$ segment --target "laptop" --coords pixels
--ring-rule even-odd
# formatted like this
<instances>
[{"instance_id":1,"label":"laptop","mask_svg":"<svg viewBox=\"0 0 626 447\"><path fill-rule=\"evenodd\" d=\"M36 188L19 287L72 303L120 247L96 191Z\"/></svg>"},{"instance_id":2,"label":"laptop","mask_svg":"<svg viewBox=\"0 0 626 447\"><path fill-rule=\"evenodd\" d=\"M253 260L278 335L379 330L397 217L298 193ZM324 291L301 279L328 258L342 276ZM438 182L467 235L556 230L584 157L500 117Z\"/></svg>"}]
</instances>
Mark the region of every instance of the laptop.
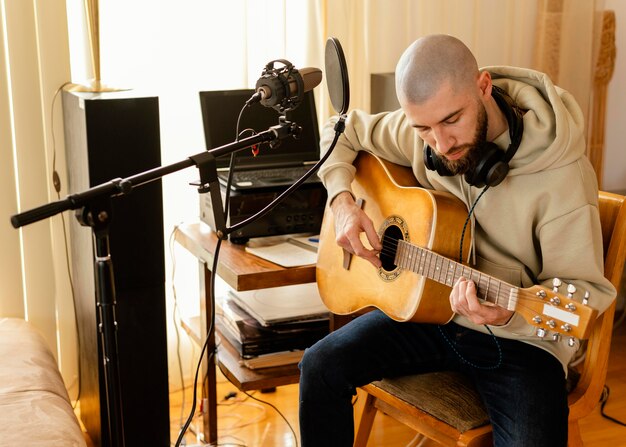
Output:
<instances>
[{"instance_id":1,"label":"laptop","mask_svg":"<svg viewBox=\"0 0 626 447\"><path fill-rule=\"evenodd\" d=\"M313 91L305 93L302 103L294 110L286 113L288 120L296 123L303 129L298 139L291 138L283 139L277 147L271 148L268 143L260 144L258 156L254 156L250 148L236 152L236 163L231 186L233 190L244 190L284 187L290 186L307 172L319 158L319 131ZM206 148L213 149L235 141L237 120L242 107L255 91L251 89L235 90L203 91L199 93L202 113ZM239 133L245 129L254 129L257 133L279 124L279 115L275 110L257 103L244 109L240 122ZM226 185L230 160L230 153L217 158L218 176L221 184ZM321 183L315 173L305 183ZM249 137L251 132L245 132L241 138Z\"/></svg>"}]
</instances>

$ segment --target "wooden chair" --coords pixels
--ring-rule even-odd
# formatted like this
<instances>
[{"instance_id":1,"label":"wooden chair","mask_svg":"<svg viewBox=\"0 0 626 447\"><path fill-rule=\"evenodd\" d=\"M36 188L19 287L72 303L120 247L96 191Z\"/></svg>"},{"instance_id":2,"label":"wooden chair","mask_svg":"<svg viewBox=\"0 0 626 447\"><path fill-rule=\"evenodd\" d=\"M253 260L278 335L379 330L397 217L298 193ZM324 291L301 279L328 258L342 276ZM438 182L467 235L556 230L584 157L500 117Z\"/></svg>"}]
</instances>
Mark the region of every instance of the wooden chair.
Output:
<instances>
[{"instance_id":1,"label":"wooden chair","mask_svg":"<svg viewBox=\"0 0 626 447\"><path fill-rule=\"evenodd\" d=\"M431 439L445 446L492 446L491 426L485 409L472 385L460 374L449 372L437 372L382 380L362 387L367 396L356 436L355 447L365 447L378 409L407 425L421 434L418 440ZM576 367L580 376L569 396L569 446L583 446L578 421L592 411L598 403L605 383L614 317L615 303L597 319L591 337L587 340L584 360ZM602 229L605 258L605 275L617 289L620 285L626 254L626 209L624 196L600 191L599 198L599 207Z\"/></svg>"}]
</instances>

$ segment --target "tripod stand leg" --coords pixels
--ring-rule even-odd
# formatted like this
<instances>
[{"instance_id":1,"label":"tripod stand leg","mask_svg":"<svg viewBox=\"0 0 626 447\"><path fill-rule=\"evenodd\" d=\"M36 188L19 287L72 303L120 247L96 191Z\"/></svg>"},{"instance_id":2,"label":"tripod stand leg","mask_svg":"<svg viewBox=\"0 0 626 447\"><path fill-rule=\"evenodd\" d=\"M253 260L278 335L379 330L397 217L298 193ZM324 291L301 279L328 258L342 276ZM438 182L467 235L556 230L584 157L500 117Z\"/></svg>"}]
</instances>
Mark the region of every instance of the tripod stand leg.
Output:
<instances>
[{"instance_id":1,"label":"tripod stand leg","mask_svg":"<svg viewBox=\"0 0 626 447\"><path fill-rule=\"evenodd\" d=\"M117 335L117 325L115 311L116 301L114 275L109 243L110 199L103 201L97 201L77 212L76 216L81 224L92 228L94 243L96 294L96 311L99 341L103 359L103 365L105 388L105 404L107 424L108 444L112 447L124 447L125 443L124 434L119 366Z\"/></svg>"},{"instance_id":2,"label":"tripod stand leg","mask_svg":"<svg viewBox=\"0 0 626 447\"><path fill-rule=\"evenodd\" d=\"M96 244L97 250L95 264L97 291L96 295L99 320L98 329L103 355L103 367L105 375L106 401L111 446L124 446L124 437L119 366L117 336L117 325L115 313L115 294L112 262L108 249L108 234L99 241L96 235ZM106 255L102 252L98 253L99 246L107 246Z\"/></svg>"}]
</instances>

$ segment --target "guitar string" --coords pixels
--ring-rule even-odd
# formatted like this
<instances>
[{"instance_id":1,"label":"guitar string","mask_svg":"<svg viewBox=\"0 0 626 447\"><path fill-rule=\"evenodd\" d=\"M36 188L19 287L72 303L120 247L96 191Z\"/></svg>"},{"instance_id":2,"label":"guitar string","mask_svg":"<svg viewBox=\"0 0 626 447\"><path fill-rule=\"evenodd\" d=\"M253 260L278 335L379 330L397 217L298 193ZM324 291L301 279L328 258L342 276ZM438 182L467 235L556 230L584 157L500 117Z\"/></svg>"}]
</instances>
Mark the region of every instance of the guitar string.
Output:
<instances>
[{"instance_id":1,"label":"guitar string","mask_svg":"<svg viewBox=\"0 0 626 447\"><path fill-rule=\"evenodd\" d=\"M414 246L409 244L409 249L420 250L426 253L425 255L417 255L413 260L413 268L408 266L406 268L415 273L420 274L436 281L452 287L449 280L451 274L453 280L459 272L457 268L451 269L441 269L446 261L455 262L462 270L460 276L466 276L473 280L476 275L483 275L477 270L472 268L448 259L444 256L439 255L433 251ZM509 300L510 294L500 288L496 291L489 290L489 284L486 286L483 285L485 279L489 282L490 278L486 274L485 277L475 280L477 287L486 289L490 296L495 297L495 303ZM399 250L398 247L400 240L384 234L383 239L383 248L380 253L393 258ZM429 254L433 255L428 262L424 258ZM433 258L440 259L441 263L438 264L436 260L433 265ZM438 269L439 271L439 280L434 278ZM506 285L508 289L514 288L519 290L519 288ZM494 279L494 281L504 284L501 280ZM445 275L446 280L442 282L441 277ZM469 274L465 275L465 270L470 270ZM386 240L388 242L386 247L385 245ZM432 271L431 275L428 274Z\"/></svg>"},{"instance_id":2,"label":"guitar string","mask_svg":"<svg viewBox=\"0 0 626 447\"><path fill-rule=\"evenodd\" d=\"M440 269L446 261L454 262L463 269L469 269L470 273L468 277L476 282L478 288L490 289L491 284L484 285L485 279L488 283L492 280L489 275L485 275L477 270L457 262L451 260L430 250L413 245L407 242L408 249L422 251L442 260L441 264L434 263L423 259L426 255L417 255L417 258L412 258L413 262L412 267L402 267L404 268L438 282L451 286L447 280L452 273L454 279L459 272L457 268L450 270L441 270L439 276L439 280L429 277L428 272L434 269ZM394 258L399 248L396 247L405 240L395 238L387 235L383 235L383 248L380 253L392 258ZM525 300L543 303L547 301L530 292L526 292L522 288L515 286L509 284L496 278L492 279L502 284L508 289L517 289L518 295L524 295ZM488 290L489 295L495 296L495 303L509 299L509 293L505 290L500 290L495 292ZM484 275L477 282L474 278L473 275ZM445 272L446 281L442 282L441 277ZM563 296L563 293L551 291L550 293L558 293ZM465 271L461 271L461 276L464 276ZM523 305L523 303L518 302L517 305ZM426 272L426 275L419 272ZM530 306L525 308L532 309ZM434 271L431 276L435 275Z\"/></svg>"},{"instance_id":3,"label":"guitar string","mask_svg":"<svg viewBox=\"0 0 626 447\"><path fill-rule=\"evenodd\" d=\"M483 365L478 365L466 359L456 348L456 343L453 343L444 332L441 325L438 325L439 331L441 335L461 361L477 369L486 370L490 370L499 368L503 360L503 353L498 339L486 323L484 326L493 339L498 351L498 361L493 365L481 366ZM461 235L459 250L459 263L462 264L462 250L466 227L477 204L480 199L489 188L487 185L478 196L469 210L468 214L465 221ZM393 258L395 261L395 252Z\"/></svg>"}]
</instances>

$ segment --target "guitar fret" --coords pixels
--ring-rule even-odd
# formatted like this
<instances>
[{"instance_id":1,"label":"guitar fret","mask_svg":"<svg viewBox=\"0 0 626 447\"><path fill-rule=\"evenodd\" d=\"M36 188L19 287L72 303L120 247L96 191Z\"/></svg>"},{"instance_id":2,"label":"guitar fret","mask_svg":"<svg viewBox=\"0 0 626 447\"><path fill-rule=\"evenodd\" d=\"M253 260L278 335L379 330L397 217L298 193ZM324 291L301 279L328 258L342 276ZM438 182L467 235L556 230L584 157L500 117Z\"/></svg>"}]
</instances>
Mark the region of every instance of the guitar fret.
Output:
<instances>
[{"instance_id":1,"label":"guitar fret","mask_svg":"<svg viewBox=\"0 0 626 447\"><path fill-rule=\"evenodd\" d=\"M429 253L428 251L424 253L424 263L423 267L424 275L425 276L428 278L430 278L430 252Z\"/></svg>"},{"instance_id":2,"label":"guitar fret","mask_svg":"<svg viewBox=\"0 0 626 447\"><path fill-rule=\"evenodd\" d=\"M485 290L485 296L488 297L489 295L489 287L490 283L488 275L487 278L487 288ZM498 297L496 297L496 304L498 304ZM486 299L489 300L489 298Z\"/></svg>"},{"instance_id":3,"label":"guitar fret","mask_svg":"<svg viewBox=\"0 0 626 447\"><path fill-rule=\"evenodd\" d=\"M411 258L410 247L406 246L407 245L402 245L401 248L402 248L401 252L402 258L402 263L404 266L409 267Z\"/></svg>"},{"instance_id":4,"label":"guitar fret","mask_svg":"<svg viewBox=\"0 0 626 447\"><path fill-rule=\"evenodd\" d=\"M401 256L401 261L403 265L408 266L410 263L411 256L410 253L410 249L408 249L408 247L403 245L402 247Z\"/></svg>"},{"instance_id":5,"label":"guitar fret","mask_svg":"<svg viewBox=\"0 0 626 447\"><path fill-rule=\"evenodd\" d=\"M436 280L436 275L435 277L436 269L436 254L432 252L428 252L429 259L428 260L428 275L430 279Z\"/></svg>"},{"instance_id":6,"label":"guitar fret","mask_svg":"<svg viewBox=\"0 0 626 447\"><path fill-rule=\"evenodd\" d=\"M511 301L510 296L515 287L510 288L508 296L504 296L502 288L503 282L479 271L424 248L409 243L403 240L397 240L396 259L396 265L426 277L442 284L452 287L461 276L474 281L479 295L482 299L503 307L509 307Z\"/></svg>"},{"instance_id":7,"label":"guitar fret","mask_svg":"<svg viewBox=\"0 0 626 447\"><path fill-rule=\"evenodd\" d=\"M411 254L410 247L406 246L407 245L402 245L401 248L402 248L401 253L402 257L401 261L403 266L406 268L410 268L411 256Z\"/></svg>"},{"instance_id":8,"label":"guitar fret","mask_svg":"<svg viewBox=\"0 0 626 447\"><path fill-rule=\"evenodd\" d=\"M451 286L450 269L452 266L452 264L448 258L448 266L446 269L446 285ZM453 274L454 276L454 273Z\"/></svg>"},{"instance_id":9,"label":"guitar fret","mask_svg":"<svg viewBox=\"0 0 626 447\"><path fill-rule=\"evenodd\" d=\"M438 278L438 282L443 283L445 284L445 280L443 276L445 272L444 263L445 265L445 258L438 256L438 260L437 258L438 264L438 272L437 270Z\"/></svg>"},{"instance_id":10,"label":"guitar fret","mask_svg":"<svg viewBox=\"0 0 626 447\"><path fill-rule=\"evenodd\" d=\"M416 258L414 267L414 271L419 274L420 274L422 258L422 252L421 248L417 247L415 247L416 253Z\"/></svg>"},{"instance_id":11,"label":"guitar fret","mask_svg":"<svg viewBox=\"0 0 626 447\"><path fill-rule=\"evenodd\" d=\"M501 281L498 281L498 288L496 294L496 296L500 296L500 290L502 283Z\"/></svg>"}]
</instances>

